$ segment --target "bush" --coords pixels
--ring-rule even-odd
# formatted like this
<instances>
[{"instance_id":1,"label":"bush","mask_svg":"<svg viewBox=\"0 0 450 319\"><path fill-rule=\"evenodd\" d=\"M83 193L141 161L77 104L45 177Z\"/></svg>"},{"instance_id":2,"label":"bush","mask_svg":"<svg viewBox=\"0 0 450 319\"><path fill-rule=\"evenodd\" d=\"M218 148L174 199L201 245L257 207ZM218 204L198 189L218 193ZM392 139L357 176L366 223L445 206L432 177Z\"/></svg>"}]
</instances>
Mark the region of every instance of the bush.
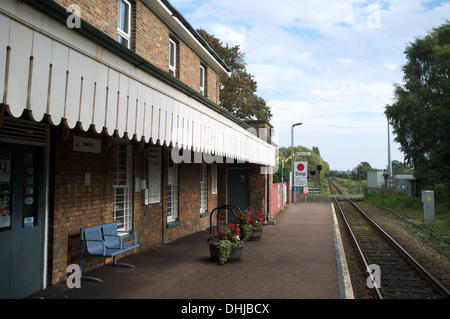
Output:
<instances>
[{"instance_id":1,"label":"bush","mask_svg":"<svg viewBox=\"0 0 450 319\"><path fill-rule=\"evenodd\" d=\"M372 189L367 191L365 197L365 201L374 205L378 207L397 207L399 206L403 208L421 208L422 204L421 202L421 198L417 197L412 197L405 194L391 189L377 190Z\"/></svg>"}]
</instances>

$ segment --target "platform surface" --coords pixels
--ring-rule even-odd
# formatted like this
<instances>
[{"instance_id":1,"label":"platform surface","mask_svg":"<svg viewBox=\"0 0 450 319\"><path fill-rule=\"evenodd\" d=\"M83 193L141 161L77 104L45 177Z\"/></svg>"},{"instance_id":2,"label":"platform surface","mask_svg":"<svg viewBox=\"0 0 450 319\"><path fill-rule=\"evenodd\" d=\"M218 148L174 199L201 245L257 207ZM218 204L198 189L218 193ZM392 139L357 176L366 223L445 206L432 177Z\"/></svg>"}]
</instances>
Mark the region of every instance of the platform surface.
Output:
<instances>
[{"instance_id":1,"label":"platform surface","mask_svg":"<svg viewBox=\"0 0 450 319\"><path fill-rule=\"evenodd\" d=\"M54 285L36 294L31 298L52 299L89 299L93 298L114 299L251 299L332 299L345 298L339 286L339 272L338 257L332 210L329 203L298 203L286 207L276 218L276 224L264 226L261 241L249 241L245 243L241 261L221 266L209 260L209 246L205 243L210 231L201 231L167 244L153 247L118 260L135 265L136 269L104 266L84 274L104 279L103 283L81 281L81 288L68 289L65 283Z\"/></svg>"}]
</instances>

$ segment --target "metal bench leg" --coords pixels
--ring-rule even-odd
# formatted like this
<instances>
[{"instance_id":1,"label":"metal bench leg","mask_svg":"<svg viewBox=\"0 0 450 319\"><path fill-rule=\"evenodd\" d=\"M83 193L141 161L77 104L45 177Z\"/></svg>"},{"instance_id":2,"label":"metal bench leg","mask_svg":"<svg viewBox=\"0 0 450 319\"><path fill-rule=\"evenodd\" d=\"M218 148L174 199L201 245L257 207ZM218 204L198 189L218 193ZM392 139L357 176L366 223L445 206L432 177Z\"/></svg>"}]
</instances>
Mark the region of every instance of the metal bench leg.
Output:
<instances>
[{"instance_id":1,"label":"metal bench leg","mask_svg":"<svg viewBox=\"0 0 450 319\"><path fill-rule=\"evenodd\" d=\"M93 281L103 283L103 280L99 279L100 278L86 276L82 276L81 279L81 280L88 281Z\"/></svg>"},{"instance_id":2,"label":"metal bench leg","mask_svg":"<svg viewBox=\"0 0 450 319\"><path fill-rule=\"evenodd\" d=\"M135 266L130 264L124 263L117 263L116 256L114 256L113 259L114 260L113 263L109 264L110 266L117 267L128 267L133 269L137 268Z\"/></svg>"},{"instance_id":3,"label":"metal bench leg","mask_svg":"<svg viewBox=\"0 0 450 319\"><path fill-rule=\"evenodd\" d=\"M103 283L103 280L99 279L99 278L87 276L83 276L82 267L82 257L80 254L80 279L82 280L93 281Z\"/></svg>"},{"instance_id":4,"label":"metal bench leg","mask_svg":"<svg viewBox=\"0 0 450 319\"><path fill-rule=\"evenodd\" d=\"M79 259L80 275L80 279L83 280L93 281L103 283L103 280L100 279L95 277L83 276L82 263L82 257L83 249L82 240L80 240L80 254Z\"/></svg>"}]
</instances>

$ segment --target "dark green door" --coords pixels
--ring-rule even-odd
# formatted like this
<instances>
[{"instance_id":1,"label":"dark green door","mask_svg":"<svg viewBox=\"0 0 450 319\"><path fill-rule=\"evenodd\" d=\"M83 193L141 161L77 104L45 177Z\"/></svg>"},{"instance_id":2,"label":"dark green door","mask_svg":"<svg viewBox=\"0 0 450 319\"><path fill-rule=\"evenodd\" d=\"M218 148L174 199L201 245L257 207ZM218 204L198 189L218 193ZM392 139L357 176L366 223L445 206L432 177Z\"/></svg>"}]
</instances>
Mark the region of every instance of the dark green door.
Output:
<instances>
[{"instance_id":1,"label":"dark green door","mask_svg":"<svg viewBox=\"0 0 450 319\"><path fill-rule=\"evenodd\" d=\"M236 206L240 208L241 210L245 210L249 208L249 169L245 168L228 168L227 185L227 204Z\"/></svg>"},{"instance_id":2,"label":"dark green door","mask_svg":"<svg viewBox=\"0 0 450 319\"><path fill-rule=\"evenodd\" d=\"M43 260L44 199L43 158L43 147L4 143L0 143L0 298L20 298L28 296L42 289Z\"/></svg>"}]
</instances>

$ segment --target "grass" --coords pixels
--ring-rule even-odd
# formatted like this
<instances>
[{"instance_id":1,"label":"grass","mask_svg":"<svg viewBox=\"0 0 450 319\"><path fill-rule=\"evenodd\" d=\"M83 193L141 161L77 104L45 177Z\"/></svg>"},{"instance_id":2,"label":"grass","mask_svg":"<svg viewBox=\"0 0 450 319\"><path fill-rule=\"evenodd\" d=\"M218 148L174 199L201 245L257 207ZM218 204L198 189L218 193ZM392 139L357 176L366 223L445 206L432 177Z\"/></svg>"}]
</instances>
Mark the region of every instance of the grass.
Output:
<instances>
[{"instance_id":1,"label":"grass","mask_svg":"<svg viewBox=\"0 0 450 319\"><path fill-rule=\"evenodd\" d=\"M364 202L371 204L382 210L388 208L394 211L404 217L411 220L415 223L422 226L443 237L449 239L450 237L450 202L435 200L435 221L428 222L424 222L423 217L423 205L420 197L412 197L400 192L397 192L393 190L370 190L365 193ZM431 241L436 245L440 246L441 250L450 258L450 245L441 240L436 240L435 238L431 238L429 234L411 225L410 229L426 240Z\"/></svg>"},{"instance_id":2,"label":"grass","mask_svg":"<svg viewBox=\"0 0 450 319\"><path fill-rule=\"evenodd\" d=\"M336 178L336 182L340 185L348 189L346 190L351 194L362 194L364 193L364 189L367 183L366 179L361 181L361 187L359 180L357 181L349 179L340 178Z\"/></svg>"}]
</instances>

